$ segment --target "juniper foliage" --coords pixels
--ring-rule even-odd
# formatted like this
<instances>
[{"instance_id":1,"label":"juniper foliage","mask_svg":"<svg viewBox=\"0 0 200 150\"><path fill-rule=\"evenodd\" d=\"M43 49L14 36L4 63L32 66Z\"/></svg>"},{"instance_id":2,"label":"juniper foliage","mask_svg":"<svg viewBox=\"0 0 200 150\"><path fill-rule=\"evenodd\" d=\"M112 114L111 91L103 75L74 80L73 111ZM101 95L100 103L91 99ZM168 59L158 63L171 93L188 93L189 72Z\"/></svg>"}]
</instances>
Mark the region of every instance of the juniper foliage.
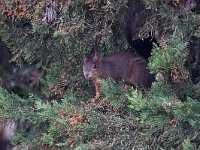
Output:
<instances>
[{"instance_id":1,"label":"juniper foliage","mask_svg":"<svg viewBox=\"0 0 200 150\"><path fill-rule=\"evenodd\" d=\"M132 1L126 0L112 1L86 0L69 1L58 0L16 1L9 0L0 2L0 37L9 48L13 54L12 60L19 65L34 64L44 69L45 73L41 81L41 94L32 93L26 97L21 97L2 88L0 90L0 112L2 123L8 119L15 120L18 125L17 130L12 140L13 147L23 143L34 149L150 149L198 149L200 144L199 128L200 124L200 103L199 62L200 55L199 50L200 23L199 14L199 1L188 0L183 1L153 0L148 1L136 0ZM95 106L90 106L89 99L94 96L94 89L90 81L85 80L82 73L82 56L92 53L91 48L96 42L104 55L119 51L125 51L128 46L126 39L126 25L127 13L130 8L134 10L145 8L150 14L144 25L137 29L138 31L132 38L145 38L152 32L160 45L153 48L149 62L149 68L156 76L156 80L149 91L142 92L123 83L116 83L111 79L101 81L102 94L100 99Z\"/></svg>"}]
</instances>

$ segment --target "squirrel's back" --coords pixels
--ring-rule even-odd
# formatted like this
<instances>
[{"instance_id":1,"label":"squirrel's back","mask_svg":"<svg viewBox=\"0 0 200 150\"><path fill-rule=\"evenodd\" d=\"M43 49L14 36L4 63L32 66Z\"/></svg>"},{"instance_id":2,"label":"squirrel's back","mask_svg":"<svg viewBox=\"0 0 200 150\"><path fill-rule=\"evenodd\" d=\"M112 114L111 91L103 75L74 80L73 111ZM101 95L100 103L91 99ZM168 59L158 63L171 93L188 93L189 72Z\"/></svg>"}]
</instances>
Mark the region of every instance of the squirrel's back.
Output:
<instances>
[{"instance_id":1,"label":"squirrel's back","mask_svg":"<svg viewBox=\"0 0 200 150\"><path fill-rule=\"evenodd\" d=\"M101 58L100 54L96 52L93 58L88 57L84 58L83 71L86 78L91 79L104 79L108 77L112 78L116 81L123 80L127 83L133 85L141 87L149 88L150 87L153 80L154 80L154 76L150 73L148 68L147 67L147 60L137 54L129 52L120 53L116 53L106 57L107 58Z\"/></svg>"}]
</instances>

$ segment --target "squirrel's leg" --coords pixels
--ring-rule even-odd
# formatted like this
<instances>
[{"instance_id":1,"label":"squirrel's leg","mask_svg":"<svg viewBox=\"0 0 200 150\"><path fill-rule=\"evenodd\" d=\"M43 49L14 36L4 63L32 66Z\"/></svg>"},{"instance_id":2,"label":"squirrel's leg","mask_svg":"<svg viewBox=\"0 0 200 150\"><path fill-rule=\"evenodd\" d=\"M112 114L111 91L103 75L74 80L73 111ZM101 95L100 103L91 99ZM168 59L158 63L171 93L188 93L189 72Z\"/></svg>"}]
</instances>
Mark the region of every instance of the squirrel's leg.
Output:
<instances>
[{"instance_id":1,"label":"squirrel's leg","mask_svg":"<svg viewBox=\"0 0 200 150\"><path fill-rule=\"evenodd\" d=\"M93 103L100 97L100 85L96 79L94 79L93 81L94 87L95 85L96 96L92 99L91 100L92 104Z\"/></svg>"}]
</instances>

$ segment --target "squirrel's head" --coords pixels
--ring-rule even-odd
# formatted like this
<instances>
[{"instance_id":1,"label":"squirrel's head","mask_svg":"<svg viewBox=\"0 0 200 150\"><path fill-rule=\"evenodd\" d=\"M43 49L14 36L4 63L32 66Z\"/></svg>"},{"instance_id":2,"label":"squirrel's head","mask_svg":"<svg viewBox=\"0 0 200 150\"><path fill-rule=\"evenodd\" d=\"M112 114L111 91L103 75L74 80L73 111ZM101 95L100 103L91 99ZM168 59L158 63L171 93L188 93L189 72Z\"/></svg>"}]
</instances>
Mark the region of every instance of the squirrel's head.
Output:
<instances>
[{"instance_id":1,"label":"squirrel's head","mask_svg":"<svg viewBox=\"0 0 200 150\"><path fill-rule=\"evenodd\" d=\"M94 79L99 77L101 73L100 71L101 65L101 57L99 52L96 46L94 46L94 48L93 48L95 53L93 57L84 57L83 60L83 71L85 78L90 79Z\"/></svg>"}]
</instances>

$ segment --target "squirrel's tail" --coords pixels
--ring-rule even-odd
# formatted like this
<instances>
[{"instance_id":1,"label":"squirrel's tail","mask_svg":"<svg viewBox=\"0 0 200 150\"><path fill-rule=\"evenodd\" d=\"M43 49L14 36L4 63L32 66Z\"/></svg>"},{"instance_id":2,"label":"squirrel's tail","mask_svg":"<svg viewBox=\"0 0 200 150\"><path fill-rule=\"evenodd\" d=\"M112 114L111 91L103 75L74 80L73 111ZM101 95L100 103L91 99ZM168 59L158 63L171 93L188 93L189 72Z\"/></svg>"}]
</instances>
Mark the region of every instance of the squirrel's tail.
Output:
<instances>
[{"instance_id":1,"label":"squirrel's tail","mask_svg":"<svg viewBox=\"0 0 200 150\"><path fill-rule=\"evenodd\" d=\"M153 47L153 43L156 43L157 45L157 42L154 36L155 35L149 35L149 37L142 39L133 39L133 36L137 33L138 33L140 29L145 23L149 15L149 14L142 5L139 10L133 10L132 7L130 7L127 14L126 23L126 33L127 41L130 47L135 50L138 54L142 56L146 59L148 60L148 59L151 55L151 51Z\"/></svg>"}]
</instances>

